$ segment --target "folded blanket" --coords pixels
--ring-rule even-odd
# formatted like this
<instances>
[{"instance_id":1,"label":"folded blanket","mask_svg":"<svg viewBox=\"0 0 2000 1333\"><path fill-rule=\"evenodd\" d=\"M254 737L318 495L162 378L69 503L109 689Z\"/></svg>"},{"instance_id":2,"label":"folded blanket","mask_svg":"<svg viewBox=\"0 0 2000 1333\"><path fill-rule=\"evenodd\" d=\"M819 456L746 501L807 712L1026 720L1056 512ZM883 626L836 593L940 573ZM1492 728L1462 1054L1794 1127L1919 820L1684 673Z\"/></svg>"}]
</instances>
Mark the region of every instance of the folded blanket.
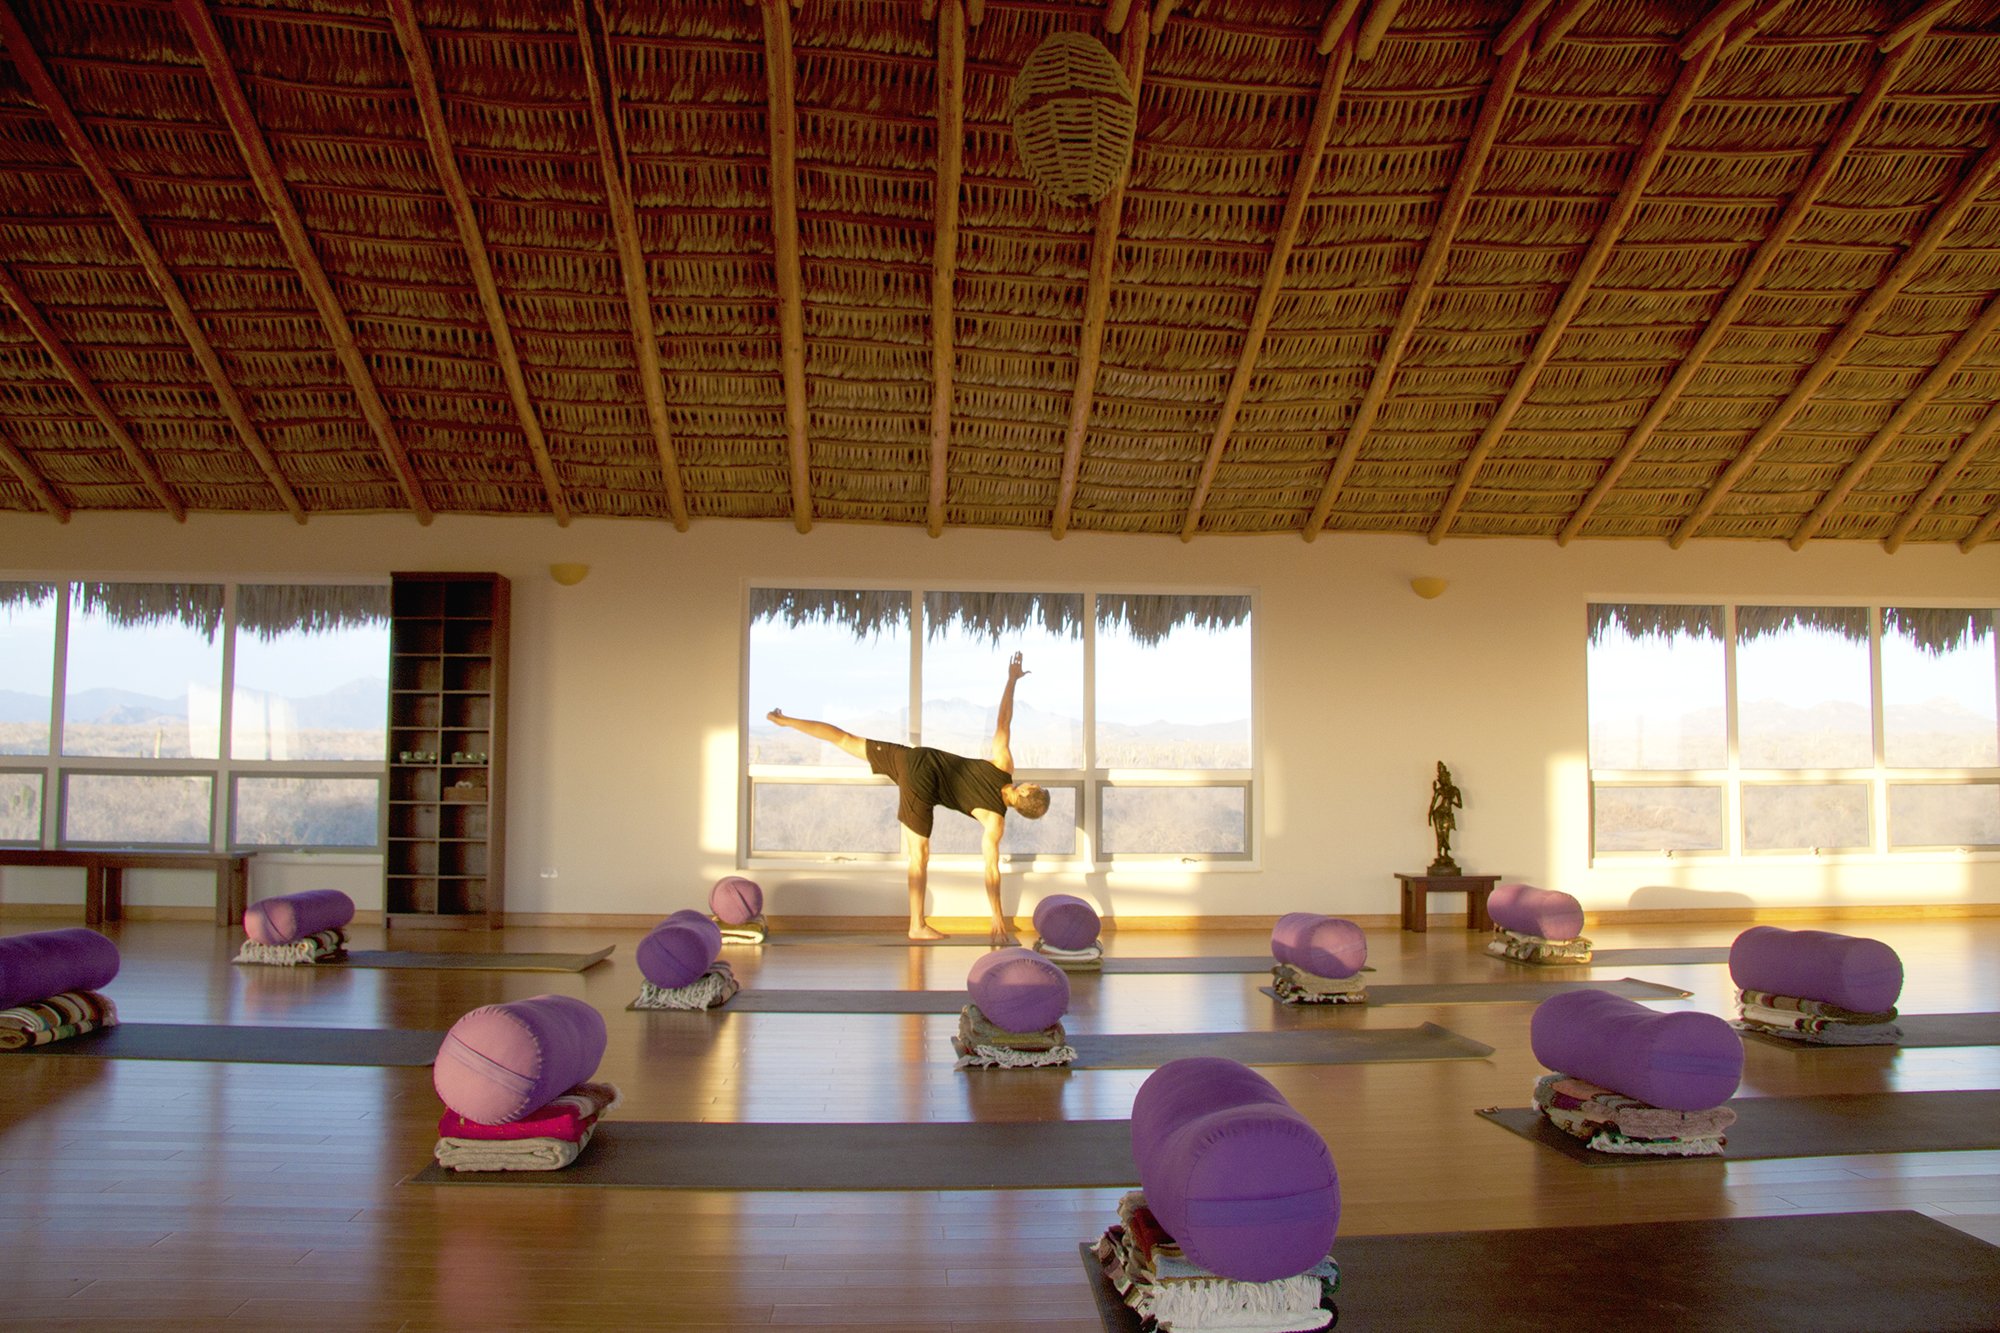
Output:
<instances>
[{"instance_id":1,"label":"folded blanket","mask_svg":"<svg viewBox=\"0 0 2000 1333\"><path fill-rule=\"evenodd\" d=\"M643 982L634 1006L639 1009L696 1010L718 1007L734 996L740 988L728 963L718 959L699 977L682 987L668 989L659 987L650 982Z\"/></svg>"},{"instance_id":2,"label":"folded blanket","mask_svg":"<svg viewBox=\"0 0 2000 1333\"><path fill-rule=\"evenodd\" d=\"M438 1129L441 1137L486 1141L502 1141L548 1137L580 1142L596 1119L617 1106L622 1096L614 1084L586 1082L578 1085L522 1119L499 1125L488 1125L473 1121L448 1108L440 1118Z\"/></svg>"},{"instance_id":3,"label":"folded blanket","mask_svg":"<svg viewBox=\"0 0 2000 1333\"><path fill-rule=\"evenodd\" d=\"M434 1148L435 1159L443 1167L457 1171L544 1171L561 1169L573 1163L587 1144L594 1130L593 1124L577 1142L559 1138L533 1138L501 1141L450 1137L440 1138Z\"/></svg>"},{"instance_id":4,"label":"folded blanket","mask_svg":"<svg viewBox=\"0 0 2000 1333\"><path fill-rule=\"evenodd\" d=\"M969 1003L961 1010L958 1033L958 1038L968 1046L985 1046L1031 1052L1045 1052L1066 1044L1066 1033L1060 1021L1047 1028L1029 1032L1014 1032L997 1026L986 1017L976 1004Z\"/></svg>"},{"instance_id":5,"label":"folded blanket","mask_svg":"<svg viewBox=\"0 0 2000 1333\"><path fill-rule=\"evenodd\" d=\"M342 960L346 955L347 934L341 927L314 933L284 944L268 945L247 939L233 961L239 963L292 966Z\"/></svg>"},{"instance_id":6,"label":"folded blanket","mask_svg":"<svg viewBox=\"0 0 2000 1333\"><path fill-rule=\"evenodd\" d=\"M1083 949L1073 950L1057 948L1037 939L1031 947L1036 952L1047 958L1066 972L1101 971L1103 956L1102 943L1095 943Z\"/></svg>"},{"instance_id":7,"label":"folded blanket","mask_svg":"<svg viewBox=\"0 0 2000 1333\"><path fill-rule=\"evenodd\" d=\"M1143 1195L1133 1191L1120 1200L1120 1222L1108 1228L1093 1250L1125 1304L1141 1317L1144 1326L1179 1333L1226 1330L1230 1333L1311 1333L1332 1327L1337 1317L1331 1303L1341 1275L1330 1257L1301 1275L1256 1284L1224 1278L1189 1262L1145 1207Z\"/></svg>"},{"instance_id":8,"label":"folded blanket","mask_svg":"<svg viewBox=\"0 0 2000 1333\"><path fill-rule=\"evenodd\" d=\"M1726 1131L1736 1118L1736 1113L1725 1105L1698 1112L1684 1112L1658 1107L1561 1073L1550 1073L1537 1080L1532 1101L1550 1122L1598 1151L1631 1155L1710 1156L1721 1154L1726 1143Z\"/></svg>"},{"instance_id":9,"label":"folded blanket","mask_svg":"<svg viewBox=\"0 0 2000 1333\"><path fill-rule=\"evenodd\" d=\"M105 1027L115 1026L119 1022L115 1003L108 997L94 990L76 990L0 1011L0 1050L14 1050L44 1045L64 1040Z\"/></svg>"},{"instance_id":10,"label":"folded blanket","mask_svg":"<svg viewBox=\"0 0 2000 1333\"><path fill-rule=\"evenodd\" d=\"M1366 1003L1365 983L1361 972L1345 979L1321 977L1285 963L1273 966L1273 991L1282 1002L1294 1004Z\"/></svg>"},{"instance_id":11,"label":"folded blanket","mask_svg":"<svg viewBox=\"0 0 2000 1333\"><path fill-rule=\"evenodd\" d=\"M1058 1045L1045 1050L1024 1050L986 1045L972 1045L955 1036L951 1042L957 1056L953 1069L990 1068L1035 1068L1068 1066L1077 1059L1077 1051L1068 1045Z\"/></svg>"},{"instance_id":12,"label":"folded blanket","mask_svg":"<svg viewBox=\"0 0 2000 1333\"><path fill-rule=\"evenodd\" d=\"M1900 1026L1889 1020L1852 1021L1743 1002L1741 1006L1741 1018L1734 1025L1740 1030L1799 1041L1803 1043L1831 1046L1898 1045L1903 1035Z\"/></svg>"},{"instance_id":13,"label":"folded blanket","mask_svg":"<svg viewBox=\"0 0 2000 1333\"><path fill-rule=\"evenodd\" d=\"M1773 992L1750 989L1739 989L1737 996L1740 1004L1856 1023L1892 1023L1898 1015L1897 1009L1893 1008L1877 1012L1853 1011L1824 1001L1781 995Z\"/></svg>"},{"instance_id":14,"label":"folded blanket","mask_svg":"<svg viewBox=\"0 0 2000 1333\"><path fill-rule=\"evenodd\" d=\"M1581 937L1569 940L1551 940L1496 927L1494 937L1487 943L1486 950L1491 955L1525 962L1551 965L1585 963L1590 961L1594 947L1589 939Z\"/></svg>"},{"instance_id":15,"label":"folded blanket","mask_svg":"<svg viewBox=\"0 0 2000 1333\"><path fill-rule=\"evenodd\" d=\"M768 940L768 927L761 917L747 923L736 925L717 922L723 943L762 944Z\"/></svg>"}]
</instances>

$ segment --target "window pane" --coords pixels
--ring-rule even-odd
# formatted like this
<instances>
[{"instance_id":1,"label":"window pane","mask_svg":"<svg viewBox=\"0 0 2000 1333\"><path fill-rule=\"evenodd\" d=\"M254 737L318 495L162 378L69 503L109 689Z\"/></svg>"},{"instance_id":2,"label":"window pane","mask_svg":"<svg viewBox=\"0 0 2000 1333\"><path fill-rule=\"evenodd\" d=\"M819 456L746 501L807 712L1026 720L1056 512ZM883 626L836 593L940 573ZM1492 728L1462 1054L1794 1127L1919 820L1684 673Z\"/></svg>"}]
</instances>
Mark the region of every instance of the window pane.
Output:
<instances>
[{"instance_id":1,"label":"window pane","mask_svg":"<svg viewBox=\"0 0 2000 1333\"><path fill-rule=\"evenodd\" d=\"M1743 842L1746 850L1854 849L1870 847L1869 790L1861 783L1808 786L1746 784L1742 791Z\"/></svg>"},{"instance_id":2,"label":"window pane","mask_svg":"<svg viewBox=\"0 0 2000 1333\"><path fill-rule=\"evenodd\" d=\"M1078 787L1052 784L1046 788L1051 799L1048 811L1039 819L1029 819L1011 812L1005 821L1001 850L1006 854L1061 857L1076 855ZM931 845L934 853L979 854L981 829L977 821L956 812L940 808L936 814Z\"/></svg>"},{"instance_id":3,"label":"window pane","mask_svg":"<svg viewBox=\"0 0 2000 1333\"><path fill-rule=\"evenodd\" d=\"M1723 791L1719 786L1659 787L1598 785L1593 788L1593 846L1598 853L1632 851L1711 851L1723 848Z\"/></svg>"},{"instance_id":4,"label":"window pane","mask_svg":"<svg viewBox=\"0 0 2000 1333\"><path fill-rule=\"evenodd\" d=\"M1873 765L1870 662L1867 612L1857 608L1741 607L1738 612L1737 659L1739 762L1743 768L1853 768Z\"/></svg>"},{"instance_id":5,"label":"window pane","mask_svg":"<svg viewBox=\"0 0 2000 1333\"><path fill-rule=\"evenodd\" d=\"M897 789L889 784L753 782L750 846L752 854L822 852L836 854L889 853L900 851L900 833L897 821Z\"/></svg>"},{"instance_id":6,"label":"window pane","mask_svg":"<svg viewBox=\"0 0 2000 1333\"><path fill-rule=\"evenodd\" d=\"M249 760L381 760L386 751L388 623L386 618L368 624L237 633L231 743L232 758Z\"/></svg>"},{"instance_id":7,"label":"window pane","mask_svg":"<svg viewBox=\"0 0 2000 1333\"><path fill-rule=\"evenodd\" d=\"M1720 621L1719 607L1677 608L1606 604L1592 606L1592 631L1586 652L1590 765L1595 769L1713 769L1726 764L1726 723L1723 643L1713 627Z\"/></svg>"},{"instance_id":8,"label":"window pane","mask_svg":"<svg viewBox=\"0 0 2000 1333\"><path fill-rule=\"evenodd\" d=\"M220 586L180 589L199 598L212 593L218 619L203 621L201 605L161 610L160 585L107 585L93 596L90 585L72 585L62 753L72 755L217 758L219 751L221 653L219 629Z\"/></svg>"},{"instance_id":9,"label":"window pane","mask_svg":"<svg viewBox=\"0 0 2000 1333\"><path fill-rule=\"evenodd\" d=\"M0 773L0 842L35 845L40 843L42 812L42 776L34 773Z\"/></svg>"},{"instance_id":10,"label":"window pane","mask_svg":"<svg viewBox=\"0 0 2000 1333\"><path fill-rule=\"evenodd\" d=\"M1889 839L1894 848L2000 846L2000 785L1986 784L1890 784L1888 791Z\"/></svg>"},{"instance_id":11,"label":"window pane","mask_svg":"<svg viewBox=\"0 0 2000 1333\"><path fill-rule=\"evenodd\" d=\"M49 750L56 608L55 591L52 585L0 584L0 754L47 754Z\"/></svg>"},{"instance_id":12,"label":"window pane","mask_svg":"<svg viewBox=\"0 0 2000 1333\"><path fill-rule=\"evenodd\" d=\"M2000 764L2000 709L1996 709L1996 661L1992 611L1888 608L1881 645L1885 762L1896 767L1992 767Z\"/></svg>"},{"instance_id":13,"label":"window pane","mask_svg":"<svg viewBox=\"0 0 2000 1333\"><path fill-rule=\"evenodd\" d=\"M118 845L185 844L208 846L211 834L212 777L208 775L145 775L71 774L65 779L62 842Z\"/></svg>"},{"instance_id":14,"label":"window pane","mask_svg":"<svg viewBox=\"0 0 2000 1333\"><path fill-rule=\"evenodd\" d=\"M1213 787L1148 787L1107 785L1101 789L1101 844L1105 854L1242 855L1248 851L1247 827L1248 787L1239 786Z\"/></svg>"},{"instance_id":15,"label":"window pane","mask_svg":"<svg viewBox=\"0 0 2000 1333\"><path fill-rule=\"evenodd\" d=\"M1010 747L1017 769L1077 768L1082 766L1083 668L1082 595L930 593L925 598L926 629L922 647L923 695L922 744L966 755L988 758L1009 656L1020 651L1029 674L1018 684ZM1003 608L1029 609L1026 625L989 632L983 627L1000 619Z\"/></svg>"},{"instance_id":16,"label":"window pane","mask_svg":"<svg viewBox=\"0 0 2000 1333\"><path fill-rule=\"evenodd\" d=\"M273 778L242 776L237 779L232 846L372 848L378 846L379 781L371 778Z\"/></svg>"},{"instance_id":17,"label":"window pane","mask_svg":"<svg viewBox=\"0 0 2000 1333\"><path fill-rule=\"evenodd\" d=\"M791 716L823 721L859 736L909 743L910 639L908 593L752 589L753 604L776 604L767 614L754 614L749 633L749 696L748 759L751 764L792 764L865 767L864 761L794 730L775 727L765 717L775 707ZM1004 677L992 686L995 700Z\"/></svg>"},{"instance_id":18,"label":"window pane","mask_svg":"<svg viewBox=\"0 0 2000 1333\"><path fill-rule=\"evenodd\" d=\"M1106 594L1099 596L1095 658L1096 765L1114 769L1239 769L1251 767L1252 703L1252 646L1249 597L1187 597Z\"/></svg>"}]
</instances>

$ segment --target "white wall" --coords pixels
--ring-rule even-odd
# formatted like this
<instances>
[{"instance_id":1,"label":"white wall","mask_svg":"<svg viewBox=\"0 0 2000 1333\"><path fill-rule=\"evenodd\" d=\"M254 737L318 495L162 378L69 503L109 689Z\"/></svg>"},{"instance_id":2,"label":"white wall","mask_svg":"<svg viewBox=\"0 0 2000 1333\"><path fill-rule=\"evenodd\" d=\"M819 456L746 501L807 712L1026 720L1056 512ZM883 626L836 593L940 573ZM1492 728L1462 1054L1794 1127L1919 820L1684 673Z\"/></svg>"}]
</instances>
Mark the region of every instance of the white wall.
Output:
<instances>
[{"instance_id":1,"label":"white wall","mask_svg":"<svg viewBox=\"0 0 2000 1333\"><path fill-rule=\"evenodd\" d=\"M1147 538L953 531L940 538L887 528L698 522L687 533L643 522L441 518L427 528L406 517L287 519L79 515L67 526L24 515L0 517L0 576L379 576L390 569L498 570L515 581L507 892L510 911L651 914L702 902L708 883L734 868L744 587L749 580L951 580L999 586L1248 587L1259 593L1258 647L1263 686L1262 868L1197 874L1138 869L1097 876L1010 875L1006 901L1025 910L1044 892L1076 891L1123 915L1266 914L1305 909L1361 914L1395 911L1393 872L1420 870L1435 850L1425 813L1434 763L1445 760L1467 799L1453 849L1463 867L1573 892L1591 909L1744 903L1786 906L2000 902L2000 858L1962 858L1588 866L1583 633L1588 600L1878 600L1990 605L2000 587L2000 547L1908 546L1891 557L1872 544L1819 541L1796 553L1779 543L1574 543L1361 537ZM834 872L757 871L772 913L894 915L904 902L900 867ZM335 882L366 908L381 902L370 870L290 864L259 870L255 895ZM946 916L983 913L977 867L933 872L934 910ZM0 872L0 901L56 900L44 874ZM164 877L153 901L207 902L204 889ZM589 563L586 582L560 588L545 573L552 560ZM1449 579L1444 596L1424 602L1407 587L1415 574Z\"/></svg>"}]
</instances>

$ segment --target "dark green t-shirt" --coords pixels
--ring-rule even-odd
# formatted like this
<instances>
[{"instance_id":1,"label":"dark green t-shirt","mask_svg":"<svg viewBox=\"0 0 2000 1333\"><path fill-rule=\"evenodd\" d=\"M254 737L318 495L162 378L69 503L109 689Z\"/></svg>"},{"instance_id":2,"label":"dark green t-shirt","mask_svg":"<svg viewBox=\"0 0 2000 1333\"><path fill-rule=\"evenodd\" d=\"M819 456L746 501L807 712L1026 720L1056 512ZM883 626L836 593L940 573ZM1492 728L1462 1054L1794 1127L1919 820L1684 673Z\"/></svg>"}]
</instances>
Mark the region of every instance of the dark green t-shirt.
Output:
<instances>
[{"instance_id":1,"label":"dark green t-shirt","mask_svg":"<svg viewBox=\"0 0 2000 1333\"><path fill-rule=\"evenodd\" d=\"M942 805L968 815L981 808L1004 816L1007 809L1001 789L1011 781L1011 774L986 760L974 759L929 747L909 747L894 743L872 740L867 742L867 752L872 771L896 780L900 793L898 821L920 836L928 838L932 832L934 807Z\"/></svg>"}]
</instances>

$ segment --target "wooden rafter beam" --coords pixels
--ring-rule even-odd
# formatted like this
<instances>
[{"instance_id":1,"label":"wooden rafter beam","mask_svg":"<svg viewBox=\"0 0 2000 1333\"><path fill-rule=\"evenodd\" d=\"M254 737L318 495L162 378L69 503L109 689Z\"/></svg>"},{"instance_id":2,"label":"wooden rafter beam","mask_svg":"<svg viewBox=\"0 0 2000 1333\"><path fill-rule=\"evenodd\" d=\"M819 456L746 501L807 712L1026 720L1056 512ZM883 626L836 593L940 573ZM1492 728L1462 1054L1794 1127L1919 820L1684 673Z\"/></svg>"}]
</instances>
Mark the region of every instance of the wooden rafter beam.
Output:
<instances>
[{"instance_id":1,"label":"wooden rafter beam","mask_svg":"<svg viewBox=\"0 0 2000 1333\"><path fill-rule=\"evenodd\" d=\"M457 164L436 73L411 0L386 0L391 26L404 54L426 143L448 201L474 283L476 294L494 343L500 370L552 514L560 525L567 525L571 518L529 390L470 193Z\"/></svg>"},{"instance_id":2,"label":"wooden rafter beam","mask_svg":"<svg viewBox=\"0 0 2000 1333\"><path fill-rule=\"evenodd\" d=\"M1991 510L1959 544L1961 551L1968 553L1985 541L1991 538L1996 529L2000 527L2000 505Z\"/></svg>"},{"instance_id":3,"label":"wooden rafter beam","mask_svg":"<svg viewBox=\"0 0 2000 1333\"><path fill-rule=\"evenodd\" d=\"M1354 59L1357 64L1367 62L1375 55L1405 0L1373 0L1366 18L1359 29Z\"/></svg>"},{"instance_id":4,"label":"wooden rafter beam","mask_svg":"<svg viewBox=\"0 0 2000 1333\"><path fill-rule=\"evenodd\" d=\"M1880 43L1880 49L1886 52L1894 50L1927 32L1930 26L1958 4L1961 0L1928 0L1907 18L1899 22L1885 34Z\"/></svg>"},{"instance_id":5,"label":"wooden rafter beam","mask_svg":"<svg viewBox=\"0 0 2000 1333\"><path fill-rule=\"evenodd\" d=\"M1562 0L1542 24L1536 37L1535 48L1537 53L1543 53L1565 37L1579 22L1595 0Z\"/></svg>"},{"instance_id":6,"label":"wooden rafter beam","mask_svg":"<svg viewBox=\"0 0 2000 1333\"><path fill-rule=\"evenodd\" d=\"M1204 506L1245 397L1270 326L1292 252L1318 177L1348 73L1354 62L1354 43L1350 38L1340 42L1325 66L1313 116L1295 169L1283 215L1268 257L1258 297L1180 535L1183 541L1191 540L1197 531Z\"/></svg>"},{"instance_id":7,"label":"wooden rafter beam","mask_svg":"<svg viewBox=\"0 0 2000 1333\"><path fill-rule=\"evenodd\" d=\"M797 163L796 62L793 49L790 10L783 0L755 0L762 14L768 101L773 244L779 302L780 349L785 398L794 525L801 534L809 530L813 520L810 475L802 284L797 197Z\"/></svg>"},{"instance_id":8,"label":"wooden rafter beam","mask_svg":"<svg viewBox=\"0 0 2000 1333\"><path fill-rule=\"evenodd\" d=\"M2000 138L1995 139L1927 222L1923 230L1883 279L1875 285L1780 406L1765 420L1672 536L1669 544L1677 549L1694 535L1762 454L1840 366L1846 355L1933 256L1945 238L2000 174Z\"/></svg>"},{"instance_id":9,"label":"wooden rafter beam","mask_svg":"<svg viewBox=\"0 0 2000 1333\"><path fill-rule=\"evenodd\" d=\"M1133 0L1108 0L1106 19L1106 30L1113 35L1121 34L1128 20Z\"/></svg>"},{"instance_id":10,"label":"wooden rafter beam","mask_svg":"<svg viewBox=\"0 0 2000 1333\"><path fill-rule=\"evenodd\" d=\"M1799 230L1838 169L1880 111L1896 81L1914 54L1914 46L1883 59L1815 160L1807 174L1690 350L1577 509L1573 512L1557 538L1563 546L1575 538L1648 443L1752 299L1792 236Z\"/></svg>"},{"instance_id":11,"label":"wooden rafter beam","mask_svg":"<svg viewBox=\"0 0 2000 1333\"><path fill-rule=\"evenodd\" d=\"M1449 531L1487 456L1502 438L1585 301L1638 208L1676 132L1693 103L1716 59L1712 46L1684 67L1666 96L1635 155L1624 182L1607 211L1555 309L1468 456L1428 537L1437 544Z\"/></svg>"},{"instance_id":12,"label":"wooden rafter beam","mask_svg":"<svg viewBox=\"0 0 2000 1333\"><path fill-rule=\"evenodd\" d=\"M1678 49L1681 60L1689 60L1708 46L1721 40L1727 33L1729 26L1755 6L1759 0L1724 0L1706 14L1684 37Z\"/></svg>"},{"instance_id":13,"label":"wooden rafter beam","mask_svg":"<svg viewBox=\"0 0 2000 1333\"><path fill-rule=\"evenodd\" d=\"M594 0L574 0L574 18L586 79L588 112L594 133L613 244L618 259L642 402L660 461L671 520L678 531L686 531L689 520L665 396L664 381L642 245L630 188L630 172L616 110L607 37Z\"/></svg>"},{"instance_id":14,"label":"wooden rafter beam","mask_svg":"<svg viewBox=\"0 0 2000 1333\"><path fill-rule=\"evenodd\" d=\"M1788 539L1793 550L1800 549L1843 504L1848 495L1923 408L1927 406L2000 325L2000 297L1995 297L1902 403Z\"/></svg>"},{"instance_id":15,"label":"wooden rafter beam","mask_svg":"<svg viewBox=\"0 0 2000 1333\"><path fill-rule=\"evenodd\" d=\"M1316 50L1323 55L1330 54L1343 36L1347 35L1362 4L1362 0L1332 0L1331 6L1323 22Z\"/></svg>"},{"instance_id":16,"label":"wooden rafter beam","mask_svg":"<svg viewBox=\"0 0 2000 1333\"><path fill-rule=\"evenodd\" d=\"M1090 255L1076 382L1066 431L1064 455L1052 523L1052 535L1059 540L1066 534L1076 491L1106 328L1117 245L1130 166L1130 158L1110 191L1097 206ZM1141 93L1150 30L1146 24L1129 24L1120 35L1119 60L1136 105Z\"/></svg>"},{"instance_id":17,"label":"wooden rafter beam","mask_svg":"<svg viewBox=\"0 0 2000 1333\"><path fill-rule=\"evenodd\" d=\"M360 405L363 414L403 492L405 500L419 521L427 524L435 517L351 329L346 315L319 260L303 222L291 198L205 0L174 0L174 9L189 32L227 126L247 166L251 180L316 311Z\"/></svg>"},{"instance_id":18,"label":"wooden rafter beam","mask_svg":"<svg viewBox=\"0 0 2000 1333\"><path fill-rule=\"evenodd\" d=\"M2000 432L2000 403L1987 412L1933 477L1919 497L1905 510L1884 542L1885 551L1896 552L1918 522L1932 509L1948 487L1971 461L1974 456ZM1994 515L1989 515L1961 545L1967 551L1991 534L1994 524Z\"/></svg>"},{"instance_id":19,"label":"wooden rafter beam","mask_svg":"<svg viewBox=\"0 0 2000 1333\"><path fill-rule=\"evenodd\" d=\"M271 485L284 509L299 523L306 522L306 512L250 417L247 409L167 263L151 239L129 197L61 93L17 17L11 3L0 3L0 33L25 83L43 107L71 155L87 177L143 269L209 383L238 438Z\"/></svg>"},{"instance_id":20,"label":"wooden rafter beam","mask_svg":"<svg viewBox=\"0 0 2000 1333\"><path fill-rule=\"evenodd\" d=\"M68 523L72 511L55 493L46 480L22 451L10 441L0 440L0 458L49 514L62 523Z\"/></svg>"},{"instance_id":21,"label":"wooden rafter beam","mask_svg":"<svg viewBox=\"0 0 2000 1333\"><path fill-rule=\"evenodd\" d=\"M1523 0L1520 8L1496 36L1494 43L1494 53L1503 57L1532 35L1542 16L1555 0Z\"/></svg>"},{"instance_id":22,"label":"wooden rafter beam","mask_svg":"<svg viewBox=\"0 0 2000 1333\"><path fill-rule=\"evenodd\" d=\"M937 22L937 179L935 188L932 267L933 403L927 530L933 538L942 534L946 499L955 371L955 289L964 140L965 14L960 0L940 0Z\"/></svg>"},{"instance_id":23,"label":"wooden rafter beam","mask_svg":"<svg viewBox=\"0 0 2000 1333\"><path fill-rule=\"evenodd\" d=\"M1726 59L1759 35L1791 6L1794 0L1766 0L1763 4L1746 20L1729 33L1717 46L1717 60Z\"/></svg>"},{"instance_id":24,"label":"wooden rafter beam","mask_svg":"<svg viewBox=\"0 0 2000 1333\"><path fill-rule=\"evenodd\" d=\"M30 298L10 270L0 267L0 297L11 307L56 366L61 375L111 437L138 480L177 522L186 522L186 505L159 473L106 400L88 371L79 363L65 341Z\"/></svg>"},{"instance_id":25,"label":"wooden rafter beam","mask_svg":"<svg viewBox=\"0 0 2000 1333\"><path fill-rule=\"evenodd\" d=\"M1503 57L1483 99L1458 168L1441 207L1424 252L1354 418L1350 424L1319 499L1304 528L1303 537L1310 542L1321 532L1389 393L1396 371L1438 280L1512 101L1530 50L1527 43L1517 44Z\"/></svg>"}]
</instances>

